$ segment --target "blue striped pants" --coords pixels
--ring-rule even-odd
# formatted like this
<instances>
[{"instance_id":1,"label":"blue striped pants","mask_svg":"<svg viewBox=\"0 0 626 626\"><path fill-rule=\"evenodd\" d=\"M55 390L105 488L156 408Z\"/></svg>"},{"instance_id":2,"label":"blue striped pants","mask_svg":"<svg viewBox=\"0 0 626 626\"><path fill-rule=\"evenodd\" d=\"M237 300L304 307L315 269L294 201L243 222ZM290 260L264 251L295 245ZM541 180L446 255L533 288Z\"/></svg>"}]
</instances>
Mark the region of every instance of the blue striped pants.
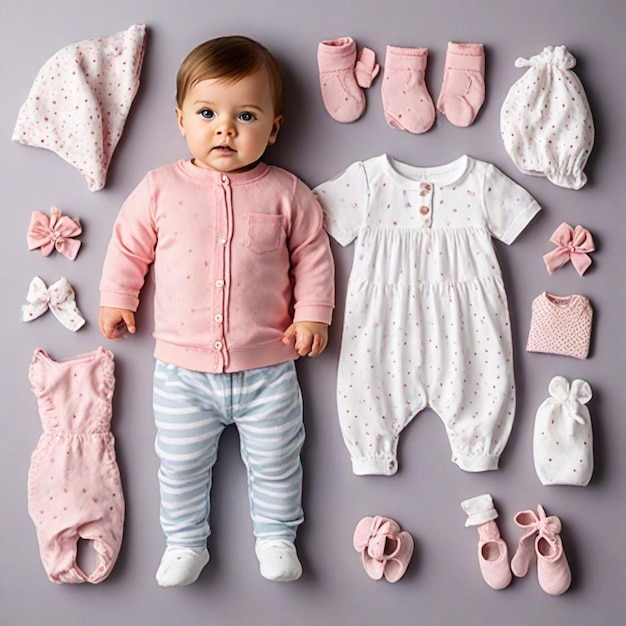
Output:
<instances>
[{"instance_id":1,"label":"blue striped pants","mask_svg":"<svg viewBox=\"0 0 626 626\"><path fill-rule=\"evenodd\" d=\"M158 474L161 494L161 524L169 547L205 548L210 531L209 521L212 469L216 461L219 438L226 425L234 423L239 431L241 455L247 470L250 510L255 537L295 541L296 529L304 519L301 505L302 485L302 471L300 453L305 437L302 413L302 399L293 361L235 373L213 374L192 371L157 360L154 373L153 404L157 432L155 448L161 462Z\"/></svg>"}]
</instances>

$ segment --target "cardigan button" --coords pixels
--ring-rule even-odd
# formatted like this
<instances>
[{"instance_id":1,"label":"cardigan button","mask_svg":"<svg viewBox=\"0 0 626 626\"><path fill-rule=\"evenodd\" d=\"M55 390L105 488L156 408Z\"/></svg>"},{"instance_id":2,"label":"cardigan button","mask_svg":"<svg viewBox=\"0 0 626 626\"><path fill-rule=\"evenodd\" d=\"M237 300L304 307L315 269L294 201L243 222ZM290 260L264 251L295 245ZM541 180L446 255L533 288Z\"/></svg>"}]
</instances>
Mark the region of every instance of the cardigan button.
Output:
<instances>
[{"instance_id":1,"label":"cardigan button","mask_svg":"<svg viewBox=\"0 0 626 626\"><path fill-rule=\"evenodd\" d=\"M419 209L420 214L423 215L427 215L429 212L429 207L422 205Z\"/></svg>"}]
</instances>

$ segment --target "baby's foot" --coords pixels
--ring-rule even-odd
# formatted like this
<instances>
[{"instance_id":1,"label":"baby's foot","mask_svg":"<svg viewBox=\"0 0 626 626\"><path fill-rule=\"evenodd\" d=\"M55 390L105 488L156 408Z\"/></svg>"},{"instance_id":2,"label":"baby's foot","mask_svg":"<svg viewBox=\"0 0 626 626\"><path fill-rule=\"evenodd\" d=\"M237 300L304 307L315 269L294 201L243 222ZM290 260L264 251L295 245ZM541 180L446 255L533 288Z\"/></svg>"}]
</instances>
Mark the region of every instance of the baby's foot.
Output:
<instances>
[{"instance_id":1,"label":"baby's foot","mask_svg":"<svg viewBox=\"0 0 626 626\"><path fill-rule=\"evenodd\" d=\"M182 548L168 547L164 553L159 567L156 576L157 583L161 586L165 587L189 585L196 581L205 565L209 562L210 556L208 550L205 548L199 551L188 548Z\"/></svg>"},{"instance_id":2,"label":"baby's foot","mask_svg":"<svg viewBox=\"0 0 626 626\"><path fill-rule=\"evenodd\" d=\"M296 581L302 575L302 567L299 561L295 547L293 543L286 540L262 539L257 539L255 548L255 552L260 564L260 572L263 577L269 580L286 582L286 581Z\"/></svg>"}]
</instances>

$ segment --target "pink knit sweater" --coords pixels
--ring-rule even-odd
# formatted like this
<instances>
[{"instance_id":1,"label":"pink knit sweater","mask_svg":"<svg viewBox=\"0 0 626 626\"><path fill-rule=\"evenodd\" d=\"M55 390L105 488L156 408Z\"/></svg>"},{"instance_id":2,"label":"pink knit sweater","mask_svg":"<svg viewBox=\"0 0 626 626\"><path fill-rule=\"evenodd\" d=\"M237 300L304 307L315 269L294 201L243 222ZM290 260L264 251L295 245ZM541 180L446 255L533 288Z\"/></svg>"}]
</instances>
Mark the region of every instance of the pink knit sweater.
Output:
<instances>
[{"instance_id":1,"label":"pink knit sweater","mask_svg":"<svg viewBox=\"0 0 626 626\"><path fill-rule=\"evenodd\" d=\"M106 256L100 285L101 305L136 310L147 269L154 262L155 297L154 314L155 357L178 366L205 372L234 372L296 359L298 353L281 342L283 332L293 320L330 323L334 304L334 266L327 236L322 227L322 211L312 191L290 172L261 163L245 173L225 174L194 166L189 160L184 160L149 172L124 204L117 219Z\"/></svg>"}]
</instances>

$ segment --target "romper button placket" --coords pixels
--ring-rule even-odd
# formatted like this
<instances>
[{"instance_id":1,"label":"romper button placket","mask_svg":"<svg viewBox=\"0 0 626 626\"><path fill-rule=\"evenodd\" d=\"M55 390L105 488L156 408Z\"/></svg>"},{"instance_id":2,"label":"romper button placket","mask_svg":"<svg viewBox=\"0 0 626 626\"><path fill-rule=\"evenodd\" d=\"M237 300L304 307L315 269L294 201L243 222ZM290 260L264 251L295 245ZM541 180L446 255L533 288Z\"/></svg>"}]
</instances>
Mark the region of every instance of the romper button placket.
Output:
<instances>
[{"instance_id":1,"label":"romper button placket","mask_svg":"<svg viewBox=\"0 0 626 626\"><path fill-rule=\"evenodd\" d=\"M217 350L221 350L223 346L222 342L218 341L217 340L214 344L215 349Z\"/></svg>"},{"instance_id":2,"label":"romper button placket","mask_svg":"<svg viewBox=\"0 0 626 626\"><path fill-rule=\"evenodd\" d=\"M420 185L420 195L423 199L423 201L432 201L432 193L433 187L430 183L422 182ZM431 211L429 206L423 203L418 210L421 216L425 217L430 215ZM427 228L431 226L431 220L429 216L428 218L423 221L422 225Z\"/></svg>"}]
</instances>

